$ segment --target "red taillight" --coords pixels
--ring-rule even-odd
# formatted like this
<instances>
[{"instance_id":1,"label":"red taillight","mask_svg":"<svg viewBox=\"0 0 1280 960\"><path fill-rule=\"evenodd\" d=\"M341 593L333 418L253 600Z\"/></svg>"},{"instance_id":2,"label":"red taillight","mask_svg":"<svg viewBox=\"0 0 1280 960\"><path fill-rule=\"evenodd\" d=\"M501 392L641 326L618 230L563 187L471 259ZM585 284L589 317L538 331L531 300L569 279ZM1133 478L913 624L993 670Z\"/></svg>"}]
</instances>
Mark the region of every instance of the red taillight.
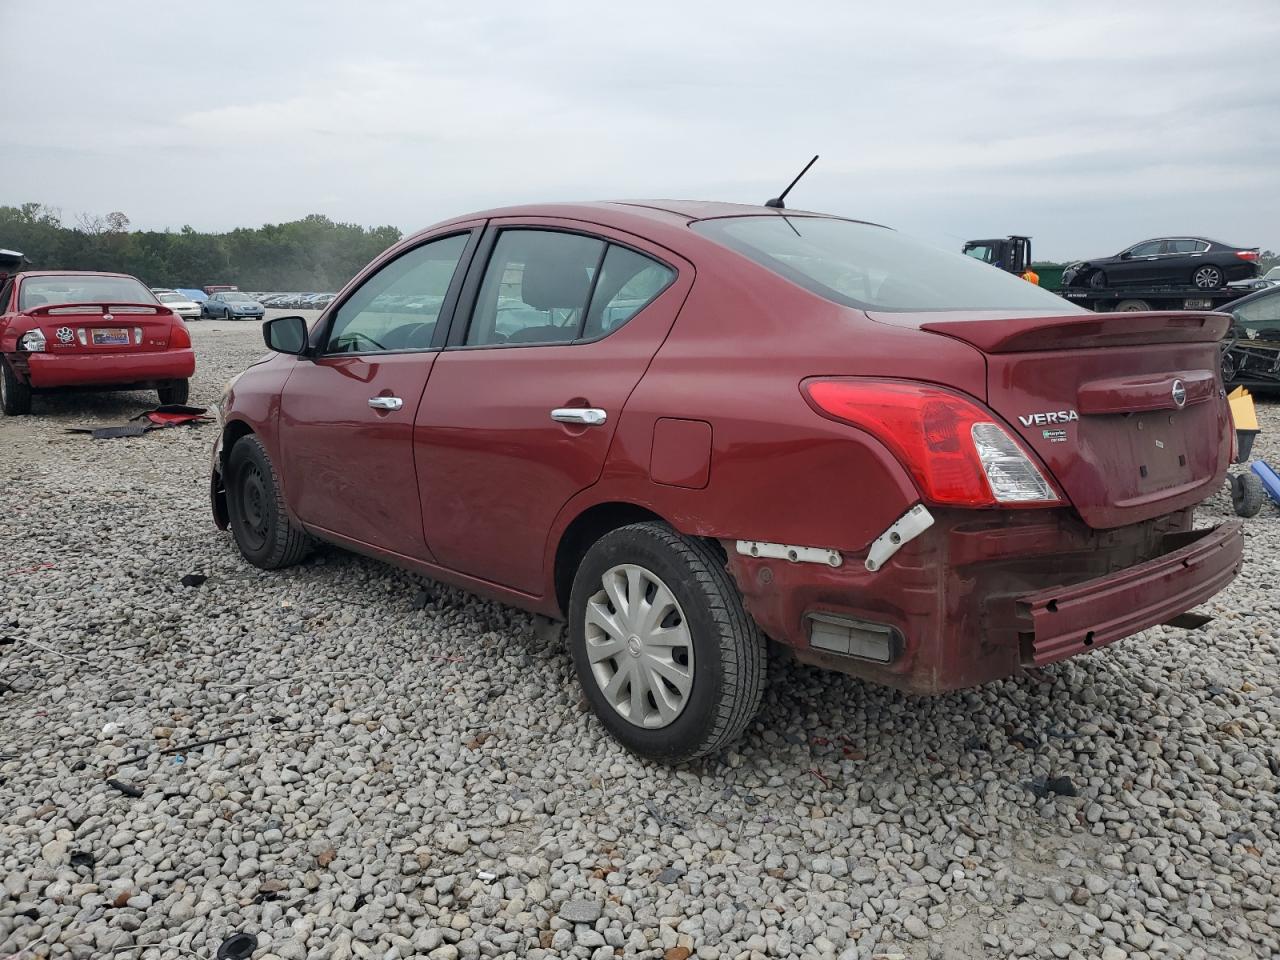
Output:
<instances>
[{"instance_id":1,"label":"red taillight","mask_svg":"<svg viewBox=\"0 0 1280 960\"><path fill-rule=\"evenodd\" d=\"M175 349L190 348L192 344L189 331L183 322L175 316L171 329L169 343L169 347Z\"/></svg>"},{"instance_id":2,"label":"red taillight","mask_svg":"<svg viewBox=\"0 0 1280 960\"><path fill-rule=\"evenodd\" d=\"M805 382L804 391L820 413L868 431L889 448L914 477L924 499L932 503L968 507L1027 505L1041 506L1062 501L1018 442L997 422L997 418L973 401L944 389L916 383L846 379L818 379Z\"/></svg>"},{"instance_id":3,"label":"red taillight","mask_svg":"<svg viewBox=\"0 0 1280 960\"><path fill-rule=\"evenodd\" d=\"M1249 261L1255 261L1259 259L1259 251L1255 250L1237 250L1236 255L1240 258Z\"/></svg>"}]
</instances>

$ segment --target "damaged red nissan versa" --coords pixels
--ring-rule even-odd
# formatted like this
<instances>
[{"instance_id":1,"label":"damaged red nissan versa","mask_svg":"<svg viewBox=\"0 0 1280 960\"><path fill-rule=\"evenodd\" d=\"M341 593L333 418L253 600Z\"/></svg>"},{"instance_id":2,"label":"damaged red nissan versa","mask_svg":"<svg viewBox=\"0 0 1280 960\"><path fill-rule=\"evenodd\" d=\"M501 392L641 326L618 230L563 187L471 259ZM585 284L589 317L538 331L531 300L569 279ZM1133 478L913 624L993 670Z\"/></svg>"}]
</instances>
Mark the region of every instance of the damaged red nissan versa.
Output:
<instances>
[{"instance_id":1,"label":"damaged red nissan versa","mask_svg":"<svg viewBox=\"0 0 1280 960\"><path fill-rule=\"evenodd\" d=\"M234 379L224 395L211 487L214 514L252 564L272 569L300 561L315 537L567 622L572 656L585 693L602 723L632 751L674 761L713 751L735 739L755 714L764 681L766 636L806 661L921 694L976 685L1088 651L1183 614L1229 584L1243 561L1239 522L1193 531L1193 507L1222 485L1233 442L1216 352L1229 318L1208 312L1091 314L1011 275L873 224L806 212L714 203L660 201L536 206L497 210L445 222L395 245L355 278L309 330L301 317L275 318L263 327L271 355Z\"/></svg>"}]
</instances>

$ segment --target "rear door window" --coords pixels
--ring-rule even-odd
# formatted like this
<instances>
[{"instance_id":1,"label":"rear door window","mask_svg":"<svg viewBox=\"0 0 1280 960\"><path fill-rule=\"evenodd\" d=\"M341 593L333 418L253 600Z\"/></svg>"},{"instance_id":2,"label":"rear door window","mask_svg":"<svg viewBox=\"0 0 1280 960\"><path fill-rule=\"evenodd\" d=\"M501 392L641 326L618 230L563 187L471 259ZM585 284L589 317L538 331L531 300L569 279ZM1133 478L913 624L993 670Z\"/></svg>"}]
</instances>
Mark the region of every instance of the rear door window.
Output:
<instances>
[{"instance_id":1,"label":"rear door window","mask_svg":"<svg viewBox=\"0 0 1280 960\"><path fill-rule=\"evenodd\" d=\"M674 281L676 273L672 268L649 257L619 245L609 245L594 291L581 336L585 339L594 339L607 335L620 327L651 302Z\"/></svg>"},{"instance_id":2,"label":"rear door window","mask_svg":"<svg viewBox=\"0 0 1280 960\"><path fill-rule=\"evenodd\" d=\"M505 229L499 233L483 277L465 342L470 346L565 343L578 339L592 291L594 278L600 269L607 245L600 239L567 232L530 229Z\"/></svg>"}]
</instances>

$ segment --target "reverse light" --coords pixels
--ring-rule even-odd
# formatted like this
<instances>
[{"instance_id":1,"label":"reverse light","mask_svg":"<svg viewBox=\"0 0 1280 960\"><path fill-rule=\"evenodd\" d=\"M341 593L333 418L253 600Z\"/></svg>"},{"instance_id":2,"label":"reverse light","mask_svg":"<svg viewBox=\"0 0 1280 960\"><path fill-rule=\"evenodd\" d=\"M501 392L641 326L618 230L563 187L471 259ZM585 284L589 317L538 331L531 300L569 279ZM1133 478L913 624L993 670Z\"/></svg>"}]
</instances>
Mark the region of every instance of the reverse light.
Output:
<instances>
[{"instance_id":1,"label":"reverse light","mask_svg":"<svg viewBox=\"0 0 1280 960\"><path fill-rule=\"evenodd\" d=\"M46 339L43 333L40 329L34 329L24 334L19 340L18 347L21 350L31 352L40 352L46 350Z\"/></svg>"},{"instance_id":2,"label":"reverse light","mask_svg":"<svg viewBox=\"0 0 1280 960\"><path fill-rule=\"evenodd\" d=\"M904 382L848 380L814 380L803 384L806 395L821 414L866 430L887 446L912 475L925 500L933 503L966 507L1057 504L1063 501L1022 445L978 403L943 388Z\"/></svg>"}]
</instances>

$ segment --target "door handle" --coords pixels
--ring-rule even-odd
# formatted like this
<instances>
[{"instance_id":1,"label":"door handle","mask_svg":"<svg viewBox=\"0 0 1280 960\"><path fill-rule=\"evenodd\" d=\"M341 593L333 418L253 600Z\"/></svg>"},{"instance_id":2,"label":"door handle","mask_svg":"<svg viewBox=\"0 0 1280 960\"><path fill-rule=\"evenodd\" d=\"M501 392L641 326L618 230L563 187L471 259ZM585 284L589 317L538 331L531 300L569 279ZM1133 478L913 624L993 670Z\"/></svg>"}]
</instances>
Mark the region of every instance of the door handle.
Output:
<instances>
[{"instance_id":1,"label":"door handle","mask_svg":"<svg viewBox=\"0 0 1280 960\"><path fill-rule=\"evenodd\" d=\"M605 410L597 408L576 408L554 408L550 413L551 418L557 422L591 426L602 425L607 421L607 414Z\"/></svg>"},{"instance_id":2,"label":"door handle","mask_svg":"<svg viewBox=\"0 0 1280 960\"><path fill-rule=\"evenodd\" d=\"M377 396L368 399L368 406L374 409L392 411L400 410L403 406L403 400L398 397L391 397Z\"/></svg>"}]
</instances>

